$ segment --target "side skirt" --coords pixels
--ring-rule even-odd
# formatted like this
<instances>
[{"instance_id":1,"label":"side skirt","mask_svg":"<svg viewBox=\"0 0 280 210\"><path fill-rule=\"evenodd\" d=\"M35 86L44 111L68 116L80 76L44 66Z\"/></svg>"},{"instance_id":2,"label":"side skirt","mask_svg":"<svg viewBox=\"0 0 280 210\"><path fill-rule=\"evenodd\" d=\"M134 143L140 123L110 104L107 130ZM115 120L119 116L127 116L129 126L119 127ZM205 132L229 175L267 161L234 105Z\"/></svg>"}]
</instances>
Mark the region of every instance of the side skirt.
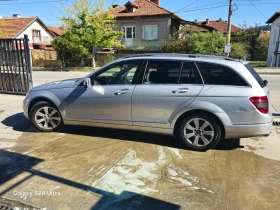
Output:
<instances>
[{"instance_id":1,"label":"side skirt","mask_svg":"<svg viewBox=\"0 0 280 210\"><path fill-rule=\"evenodd\" d=\"M150 127L127 125L116 124L106 123L102 123L98 122L98 123L93 122L81 121L68 120L64 120L64 124L67 125L76 125L83 126L98 127L115 129L132 130L146 132L152 133L156 133L160 134L173 136L173 130L169 128L170 129Z\"/></svg>"}]
</instances>

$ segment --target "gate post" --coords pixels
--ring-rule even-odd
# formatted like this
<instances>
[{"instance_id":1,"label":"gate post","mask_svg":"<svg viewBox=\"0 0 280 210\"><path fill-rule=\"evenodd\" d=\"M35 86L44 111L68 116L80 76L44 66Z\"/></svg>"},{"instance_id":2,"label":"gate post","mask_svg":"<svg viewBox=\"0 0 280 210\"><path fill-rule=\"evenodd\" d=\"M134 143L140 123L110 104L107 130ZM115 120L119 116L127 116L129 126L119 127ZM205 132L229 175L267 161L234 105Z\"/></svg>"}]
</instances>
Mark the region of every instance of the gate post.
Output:
<instances>
[{"instance_id":1,"label":"gate post","mask_svg":"<svg viewBox=\"0 0 280 210\"><path fill-rule=\"evenodd\" d=\"M23 39L24 45L25 58L27 74L28 86L28 90L30 90L33 86L32 73L31 62L30 53L29 44L28 35L25 34L24 37L24 41Z\"/></svg>"}]
</instances>

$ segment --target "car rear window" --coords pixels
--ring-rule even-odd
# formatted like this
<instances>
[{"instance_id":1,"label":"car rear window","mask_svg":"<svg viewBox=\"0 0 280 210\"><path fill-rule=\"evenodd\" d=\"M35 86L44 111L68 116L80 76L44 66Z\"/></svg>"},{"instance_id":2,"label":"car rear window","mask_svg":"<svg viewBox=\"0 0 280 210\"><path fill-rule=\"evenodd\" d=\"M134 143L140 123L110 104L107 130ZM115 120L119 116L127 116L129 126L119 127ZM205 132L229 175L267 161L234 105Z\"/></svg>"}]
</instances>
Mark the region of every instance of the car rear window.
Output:
<instances>
[{"instance_id":1,"label":"car rear window","mask_svg":"<svg viewBox=\"0 0 280 210\"><path fill-rule=\"evenodd\" d=\"M202 63L198 62L196 63L203 78L204 82L204 84L209 85L221 85L240 86L248 86L248 84L237 74L232 70L231 69L224 66L214 64L210 63Z\"/></svg>"},{"instance_id":2,"label":"car rear window","mask_svg":"<svg viewBox=\"0 0 280 210\"><path fill-rule=\"evenodd\" d=\"M250 65L246 64L245 66L256 80L262 88L266 86L262 79L258 74Z\"/></svg>"}]
</instances>

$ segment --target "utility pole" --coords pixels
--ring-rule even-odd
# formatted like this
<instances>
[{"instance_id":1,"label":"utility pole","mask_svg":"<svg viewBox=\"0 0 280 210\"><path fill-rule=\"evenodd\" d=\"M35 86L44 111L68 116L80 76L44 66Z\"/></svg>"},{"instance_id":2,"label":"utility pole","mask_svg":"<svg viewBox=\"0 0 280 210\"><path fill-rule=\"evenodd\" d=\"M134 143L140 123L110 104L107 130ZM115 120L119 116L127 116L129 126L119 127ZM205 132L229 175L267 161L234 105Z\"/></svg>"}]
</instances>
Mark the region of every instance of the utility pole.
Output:
<instances>
[{"instance_id":1,"label":"utility pole","mask_svg":"<svg viewBox=\"0 0 280 210\"><path fill-rule=\"evenodd\" d=\"M233 10L233 0L229 0L229 5L228 20L228 25L227 29L226 42L225 49L224 51L227 56L228 57L231 50L230 42L231 36L231 22Z\"/></svg>"}]
</instances>

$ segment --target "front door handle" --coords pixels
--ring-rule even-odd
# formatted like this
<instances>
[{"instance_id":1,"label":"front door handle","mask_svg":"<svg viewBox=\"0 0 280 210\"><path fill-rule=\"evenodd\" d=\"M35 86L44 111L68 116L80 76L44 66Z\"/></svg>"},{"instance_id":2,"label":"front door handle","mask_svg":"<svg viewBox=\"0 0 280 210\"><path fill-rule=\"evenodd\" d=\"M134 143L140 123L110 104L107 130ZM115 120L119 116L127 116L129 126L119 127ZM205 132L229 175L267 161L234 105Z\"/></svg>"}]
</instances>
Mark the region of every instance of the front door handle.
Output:
<instances>
[{"instance_id":1,"label":"front door handle","mask_svg":"<svg viewBox=\"0 0 280 210\"><path fill-rule=\"evenodd\" d=\"M178 89L174 90L171 92L175 94L180 93L187 93L188 92L188 88L180 88Z\"/></svg>"},{"instance_id":2,"label":"front door handle","mask_svg":"<svg viewBox=\"0 0 280 210\"><path fill-rule=\"evenodd\" d=\"M115 95L120 95L127 94L129 90L130 89L122 89L117 91L116 90Z\"/></svg>"}]
</instances>

